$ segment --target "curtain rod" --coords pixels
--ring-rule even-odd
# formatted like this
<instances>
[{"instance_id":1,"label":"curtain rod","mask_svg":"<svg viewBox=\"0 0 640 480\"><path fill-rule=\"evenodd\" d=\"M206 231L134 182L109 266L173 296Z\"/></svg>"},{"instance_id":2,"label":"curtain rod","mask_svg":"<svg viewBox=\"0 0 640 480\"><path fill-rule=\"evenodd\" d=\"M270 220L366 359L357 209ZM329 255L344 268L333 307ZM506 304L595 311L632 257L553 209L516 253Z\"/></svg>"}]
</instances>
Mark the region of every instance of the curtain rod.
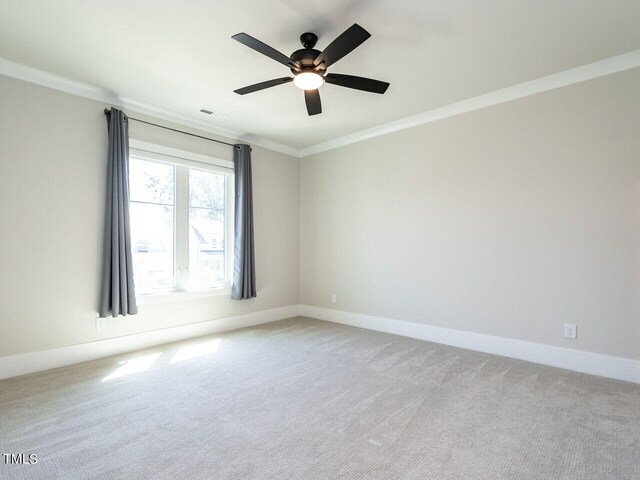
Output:
<instances>
[{"instance_id":1,"label":"curtain rod","mask_svg":"<svg viewBox=\"0 0 640 480\"><path fill-rule=\"evenodd\" d=\"M125 115L127 119L135 121L153 126L160 128L195 137L230 146L235 147L237 145L230 143L203 136L180 130L157 124ZM110 116L111 110L105 108L104 112L106 116Z\"/></svg>"}]
</instances>

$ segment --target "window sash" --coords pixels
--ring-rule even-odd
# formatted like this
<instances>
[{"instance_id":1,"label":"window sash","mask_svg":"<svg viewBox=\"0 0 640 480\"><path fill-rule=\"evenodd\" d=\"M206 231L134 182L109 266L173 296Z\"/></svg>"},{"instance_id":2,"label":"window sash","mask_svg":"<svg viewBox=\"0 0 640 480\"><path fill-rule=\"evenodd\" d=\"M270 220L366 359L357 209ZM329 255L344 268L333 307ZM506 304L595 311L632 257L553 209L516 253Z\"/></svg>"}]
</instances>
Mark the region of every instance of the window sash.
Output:
<instances>
[{"instance_id":1,"label":"window sash","mask_svg":"<svg viewBox=\"0 0 640 480\"><path fill-rule=\"evenodd\" d=\"M161 153L130 148L130 158L169 164L175 166L174 201L174 287L169 289L147 289L136 293L147 295L174 292L217 289L230 287L233 269L234 225L234 192L233 169L225 165L225 161L183 152L187 157L203 157L196 160L172 156ZM225 279L223 283L204 287L200 286L193 287L189 285L189 192L189 169L203 170L225 175L225 199L224 218L225 228L224 243Z\"/></svg>"}]
</instances>

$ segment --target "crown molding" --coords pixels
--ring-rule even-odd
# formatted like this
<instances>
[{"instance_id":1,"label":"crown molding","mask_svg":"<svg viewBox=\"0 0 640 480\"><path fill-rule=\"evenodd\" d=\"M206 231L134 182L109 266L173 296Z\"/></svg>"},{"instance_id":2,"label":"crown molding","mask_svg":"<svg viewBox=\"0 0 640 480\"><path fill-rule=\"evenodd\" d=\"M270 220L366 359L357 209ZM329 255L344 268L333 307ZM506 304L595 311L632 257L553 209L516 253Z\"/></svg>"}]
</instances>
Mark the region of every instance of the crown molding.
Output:
<instances>
[{"instance_id":1,"label":"crown molding","mask_svg":"<svg viewBox=\"0 0 640 480\"><path fill-rule=\"evenodd\" d=\"M640 49L624 54L519 84L441 107L395 121L383 124L304 148L298 150L298 157L304 157L376 137L481 109L570 85L635 68L640 67Z\"/></svg>"},{"instance_id":2,"label":"crown molding","mask_svg":"<svg viewBox=\"0 0 640 480\"><path fill-rule=\"evenodd\" d=\"M303 148L296 148L275 142L266 138L250 134L244 134L220 127L190 116L129 98L119 96L112 91L74 80L31 67L0 58L0 74L113 105L139 113L144 114L225 137L245 142L299 158L312 155L372 138L444 119L540 93L635 68L640 67L640 50L636 50L624 54L498 90L387 123L353 133Z\"/></svg>"},{"instance_id":3,"label":"crown molding","mask_svg":"<svg viewBox=\"0 0 640 480\"><path fill-rule=\"evenodd\" d=\"M98 101L141 114L147 115L189 127L194 128L231 139L249 143L292 156L298 156L298 149L269 140L258 136L245 134L211 124L202 120L177 112L154 105L118 95L113 91L71 79L28 66L0 58L0 74L86 98Z\"/></svg>"}]
</instances>

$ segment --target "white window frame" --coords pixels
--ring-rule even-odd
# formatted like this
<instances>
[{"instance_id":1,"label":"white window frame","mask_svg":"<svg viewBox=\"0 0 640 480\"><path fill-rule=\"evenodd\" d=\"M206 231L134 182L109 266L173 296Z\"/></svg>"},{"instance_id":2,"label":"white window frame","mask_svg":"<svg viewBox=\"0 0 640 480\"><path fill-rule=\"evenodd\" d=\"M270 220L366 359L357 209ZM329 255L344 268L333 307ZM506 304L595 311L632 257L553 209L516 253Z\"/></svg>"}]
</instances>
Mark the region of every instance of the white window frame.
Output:
<instances>
[{"instance_id":1,"label":"white window frame","mask_svg":"<svg viewBox=\"0 0 640 480\"><path fill-rule=\"evenodd\" d=\"M134 158L168 164L175 166L174 233L174 276L175 284L173 288L140 291L136 293L141 303L153 303L152 299L170 298L226 293L230 292L234 265L234 212L235 208L234 181L234 161L225 160L137 140L129 139L129 155ZM206 287L189 287L189 227L189 168L221 173L225 175L225 243L226 279L223 284Z\"/></svg>"}]
</instances>

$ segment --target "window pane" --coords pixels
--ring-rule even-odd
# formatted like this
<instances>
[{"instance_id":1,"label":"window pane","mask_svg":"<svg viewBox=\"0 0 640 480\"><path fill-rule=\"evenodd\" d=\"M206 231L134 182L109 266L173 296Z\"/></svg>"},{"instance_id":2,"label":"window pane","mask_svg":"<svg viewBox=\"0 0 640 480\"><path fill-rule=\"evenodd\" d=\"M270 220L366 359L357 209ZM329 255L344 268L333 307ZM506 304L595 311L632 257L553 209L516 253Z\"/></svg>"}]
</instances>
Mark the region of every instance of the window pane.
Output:
<instances>
[{"instance_id":1,"label":"window pane","mask_svg":"<svg viewBox=\"0 0 640 480\"><path fill-rule=\"evenodd\" d=\"M189 205L192 207L199 207L213 209L224 209L225 187L225 176L214 172L191 169L189 171L189 183L190 187L189 196Z\"/></svg>"},{"instance_id":2,"label":"window pane","mask_svg":"<svg viewBox=\"0 0 640 480\"><path fill-rule=\"evenodd\" d=\"M189 213L189 282L191 287L204 287L224 283L226 278L225 245L225 176L217 173L190 169L189 174L189 200L190 204Z\"/></svg>"},{"instance_id":3,"label":"window pane","mask_svg":"<svg viewBox=\"0 0 640 480\"><path fill-rule=\"evenodd\" d=\"M209 286L224 283L225 279L225 260L224 211L196 208L190 208L189 251L189 274L191 286Z\"/></svg>"},{"instance_id":4,"label":"window pane","mask_svg":"<svg viewBox=\"0 0 640 480\"><path fill-rule=\"evenodd\" d=\"M135 158L130 158L130 201L158 203L169 205L174 205L175 171L174 166Z\"/></svg>"},{"instance_id":5,"label":"window pane","mask_svg":"<svg viewBox=\"0 0 640 480\"><path fill-rule=\"evenodd\" d=\"M142 291L148 290L173 288L174 284L174 208L160 205L132 202L130 206L131 236L135 283L136 288Z\"/></svg>"}]
</instances>

